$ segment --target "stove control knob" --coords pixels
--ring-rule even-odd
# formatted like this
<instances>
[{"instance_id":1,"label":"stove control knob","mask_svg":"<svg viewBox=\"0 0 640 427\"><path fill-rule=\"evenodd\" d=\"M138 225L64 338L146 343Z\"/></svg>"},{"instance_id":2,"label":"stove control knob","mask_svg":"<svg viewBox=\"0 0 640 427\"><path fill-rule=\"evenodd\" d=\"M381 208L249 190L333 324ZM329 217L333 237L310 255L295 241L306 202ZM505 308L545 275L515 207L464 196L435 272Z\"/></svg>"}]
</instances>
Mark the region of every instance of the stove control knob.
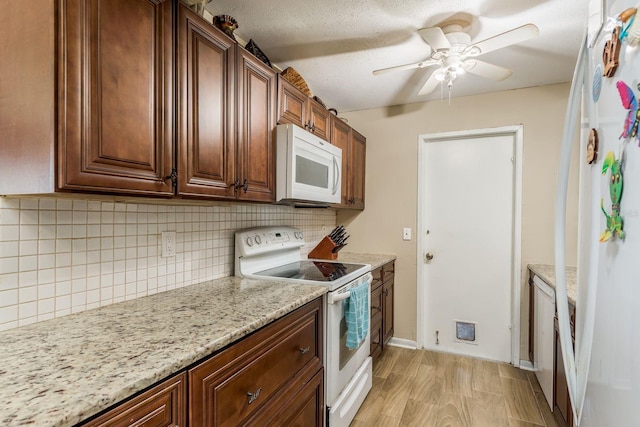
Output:
<instances>
[{"instance_id":1,"label":"stove control knob","mask_svg":"<svg viewBox=\"0 0 640 427\"><path fill-rule=\"evenodd\" d=\"M262 242L262 241L259 235L256 235L254 239L256 244L260 245Z\"/></svg>"},{"instance_id":2,"label":"stove control knob","mask_svg":"<svg viewBox=\"0 0 640 427\"><path fill-rule=\"evenodd\" d=\"M302 240L304 236L303 233L304 232L299 232L299 239L300 239Z\"/></svg>"},{"instance_id":3,"label":"stove control knob","mask_svg":"<svg viewBox=\"0 0 640 427\"><path fill-rule=\"evenodd\" d=\"M246 242L247 246L251 247L252 245L253 247L253 239L252 241L251 237L247 237Z\"/></svg>"}]
</instances>

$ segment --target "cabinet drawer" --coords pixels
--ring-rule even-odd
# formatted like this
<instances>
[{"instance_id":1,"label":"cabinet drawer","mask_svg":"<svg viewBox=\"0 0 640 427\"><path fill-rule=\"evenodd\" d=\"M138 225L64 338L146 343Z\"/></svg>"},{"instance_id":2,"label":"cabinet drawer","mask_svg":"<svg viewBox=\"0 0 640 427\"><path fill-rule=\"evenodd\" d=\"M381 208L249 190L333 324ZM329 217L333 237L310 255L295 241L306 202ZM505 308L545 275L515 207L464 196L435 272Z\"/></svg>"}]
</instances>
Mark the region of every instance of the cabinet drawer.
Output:
<instances>
[{"instance_id":1,"label":"cabinet drawer","mask_svg":"<svg viewBox=\"0 0 640 427\"><path fill-rule=\"evenodd\" d=\"M378 357L382 351L383 337L383 328L382 315L378 314L373 316L370 323L370 354L374 359Z\"/></svg>"},{"instance_id":2,"label":"cabinet drawer","mask_svg":"<svg viewBox=\"0 0 640 427\"><path fill-rule=\"evenodd\" d=\"M393 279L395 271L395 264L396 263L392 262L387 264L382 267L382 281L385 282L389 281L389 280Z\"/></svg>"},{"instance_id":3,"label":"cabinet drawer","mask_svg":"<svg viewBox=\"0 0 640 427\"><path fill-rule=\"evenodd\" d=\"M191 409L190 426L225 426L238 425L251 416L282 389L294 377L307 380L322 367L322 323L321 298L295 311L289 315L260 330L239 343L230 347L189 371Z\"/></svg>"},{"instance_id":4,"label":"cabinet drawer","mask_svg":"<svg viewBox=\"0 0 640 427\"><path fill-rule=\"evenodd\" d=\"M118 406L108 411L102 415L81 425L85 427L122 427L130 425L152 427L185 426L187 417L186 402L186 374L183 373L164 382Z\"/></svg>"},{"instance_id":5,"label":"cabinet drawer","mask_svg":"<svg viewBox=\"0 0 640 427\"><path fill-rule=\"evenodd\" d=\"M324 423L325 404L324 397L324 370L320 369L309 381L292 381L287 388L280 393L271 401L254 417L247 421L245 425L259 427L274 425L296 427L322 427Z\"/></svg>"},{"instance_id":6,"label":"cabinet drawer","mask_svg":"<svg viewBox=\"0 0 640 427\"><path fill-rule=\"evenodd\" d=\"M382 286L379 286L371 291L370 314L371 320L377 315L382 315L383 305L383 290Z\"/></svg>"},{"instance_id":7,"label":"cabinet drawer","mask_svg":"<svg viewBox=\"0 0 640 427\"><path fill-rule=\"evenodd\" d=\"M373 290L375 289L382 284L382 267L380 267L371 271L371 273L373 277L371 285L371 289Z\"/></svg>"}]
</instances>

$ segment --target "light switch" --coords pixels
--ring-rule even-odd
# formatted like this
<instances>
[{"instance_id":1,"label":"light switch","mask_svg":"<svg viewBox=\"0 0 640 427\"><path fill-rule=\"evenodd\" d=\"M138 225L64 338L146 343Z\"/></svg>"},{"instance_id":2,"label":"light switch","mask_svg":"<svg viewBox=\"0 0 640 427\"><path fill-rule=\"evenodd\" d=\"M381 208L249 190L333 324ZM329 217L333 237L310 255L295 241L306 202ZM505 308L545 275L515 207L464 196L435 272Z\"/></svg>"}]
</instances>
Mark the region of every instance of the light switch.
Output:
<instances>
[{"instance_id":1,"label":"light switch","mask_svg":"<svg viewBox=\"0 0 640 427\"><path fill-rule=\"evenodd\" d=\"M408 241L412 240L411 239L411 228L403 228L403 240Z\"/></svg>"}]
</instances>

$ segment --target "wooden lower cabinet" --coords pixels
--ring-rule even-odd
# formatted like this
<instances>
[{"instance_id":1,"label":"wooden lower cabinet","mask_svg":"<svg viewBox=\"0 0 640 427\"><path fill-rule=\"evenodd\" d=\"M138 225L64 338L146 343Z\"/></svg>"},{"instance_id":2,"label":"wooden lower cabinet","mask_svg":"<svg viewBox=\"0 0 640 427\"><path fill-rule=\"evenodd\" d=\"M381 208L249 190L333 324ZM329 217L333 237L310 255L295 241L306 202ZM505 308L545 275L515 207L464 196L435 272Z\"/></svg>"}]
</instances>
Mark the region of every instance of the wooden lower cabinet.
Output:
<instances>
[{"instance_id":1,"label":"wooden lower cabinet","mask_svg":"<svg viewBox=\"0 0 640 427\"><path fill-rule=\"evenodd\" d=\"M190 427L207 426L268 425L318 427L324 426L325 412L324 372L323 365L323 298L318 298L198 363L191 368L176 375L82 423L84 427L110 427L139 426L152 427L187 426L187 420Z\"/></svg>"},{"instance_id":2,"label":"wooden lower cabinet","mask_svg":"<svg viewBox=\"0 0 640 427\"><path fill-rule=\"evenodd\" d=\"M186 373L182 373L159 384L124 403L83 424L84 427L113 427L136 426L155 427L186 426L187 415L186 396Z\"/></svg>"},{"instance_id":3,"label":"wooden lower cabinet","mask_svg":"<svg viewBox=\"0 0 640 427\"><path fill-rule=\"evenodd\" d=\"M381 354L391 338L393 337L394 329L394 292L395 262L390 262L372 271L373 278L371 288L371 303L370 336L371 341L370 348L370 354L374 360Z\"/></svg>"},{"instance_id":4,"label":"wooden lower cabinet","mask_svg":"<svg viewBox=\"0 0 640 427\"><path fill-rule=\"evenodd\" d=\"M190 427L209 426L231 426L242 425L269 415L272 410L271 402L282 401L291 402L289 406L297 402L299 387L292 385L300 382L305 383L322 370L323 363L322 320L322 309L320 299L301 308L260 330L188 371L190 412L189 421Z\"/></svg>"},{"instance_id":5,"label":"wooden lower cabinet","mask_svg":"<svg viewBox=\"0 0 640 427\"><path fill-rule=\"evenodd\" d=\"M561 426L574 427L573 412L570 399L561 348L558 321L557 315L554 320L554 360L553 411L556 419ZM570 311L572 334L572 341L575 348L574 328L575 308L570 307Z\"/></svg>"}]
</instances>

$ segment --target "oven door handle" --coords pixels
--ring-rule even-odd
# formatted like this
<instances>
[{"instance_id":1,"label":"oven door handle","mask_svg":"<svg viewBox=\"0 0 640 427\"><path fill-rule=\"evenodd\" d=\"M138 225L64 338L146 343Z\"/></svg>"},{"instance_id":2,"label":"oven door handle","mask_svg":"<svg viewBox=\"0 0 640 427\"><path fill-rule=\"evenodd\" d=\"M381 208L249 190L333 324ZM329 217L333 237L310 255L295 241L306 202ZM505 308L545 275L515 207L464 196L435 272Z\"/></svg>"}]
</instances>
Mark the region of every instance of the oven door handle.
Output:
<instances>
[{"instance_id":1,"label":"oven door handle","mask_svg":"<svg viewBox=\"0 0 640 427\"><path fill-rule=\"evenodd\" d=\"M333 304L339 301L344 300L350 297L350 291L347 291L336 295L330 294L328 296L328 300L329 304Z\"/></svg>"}]
</instances>

